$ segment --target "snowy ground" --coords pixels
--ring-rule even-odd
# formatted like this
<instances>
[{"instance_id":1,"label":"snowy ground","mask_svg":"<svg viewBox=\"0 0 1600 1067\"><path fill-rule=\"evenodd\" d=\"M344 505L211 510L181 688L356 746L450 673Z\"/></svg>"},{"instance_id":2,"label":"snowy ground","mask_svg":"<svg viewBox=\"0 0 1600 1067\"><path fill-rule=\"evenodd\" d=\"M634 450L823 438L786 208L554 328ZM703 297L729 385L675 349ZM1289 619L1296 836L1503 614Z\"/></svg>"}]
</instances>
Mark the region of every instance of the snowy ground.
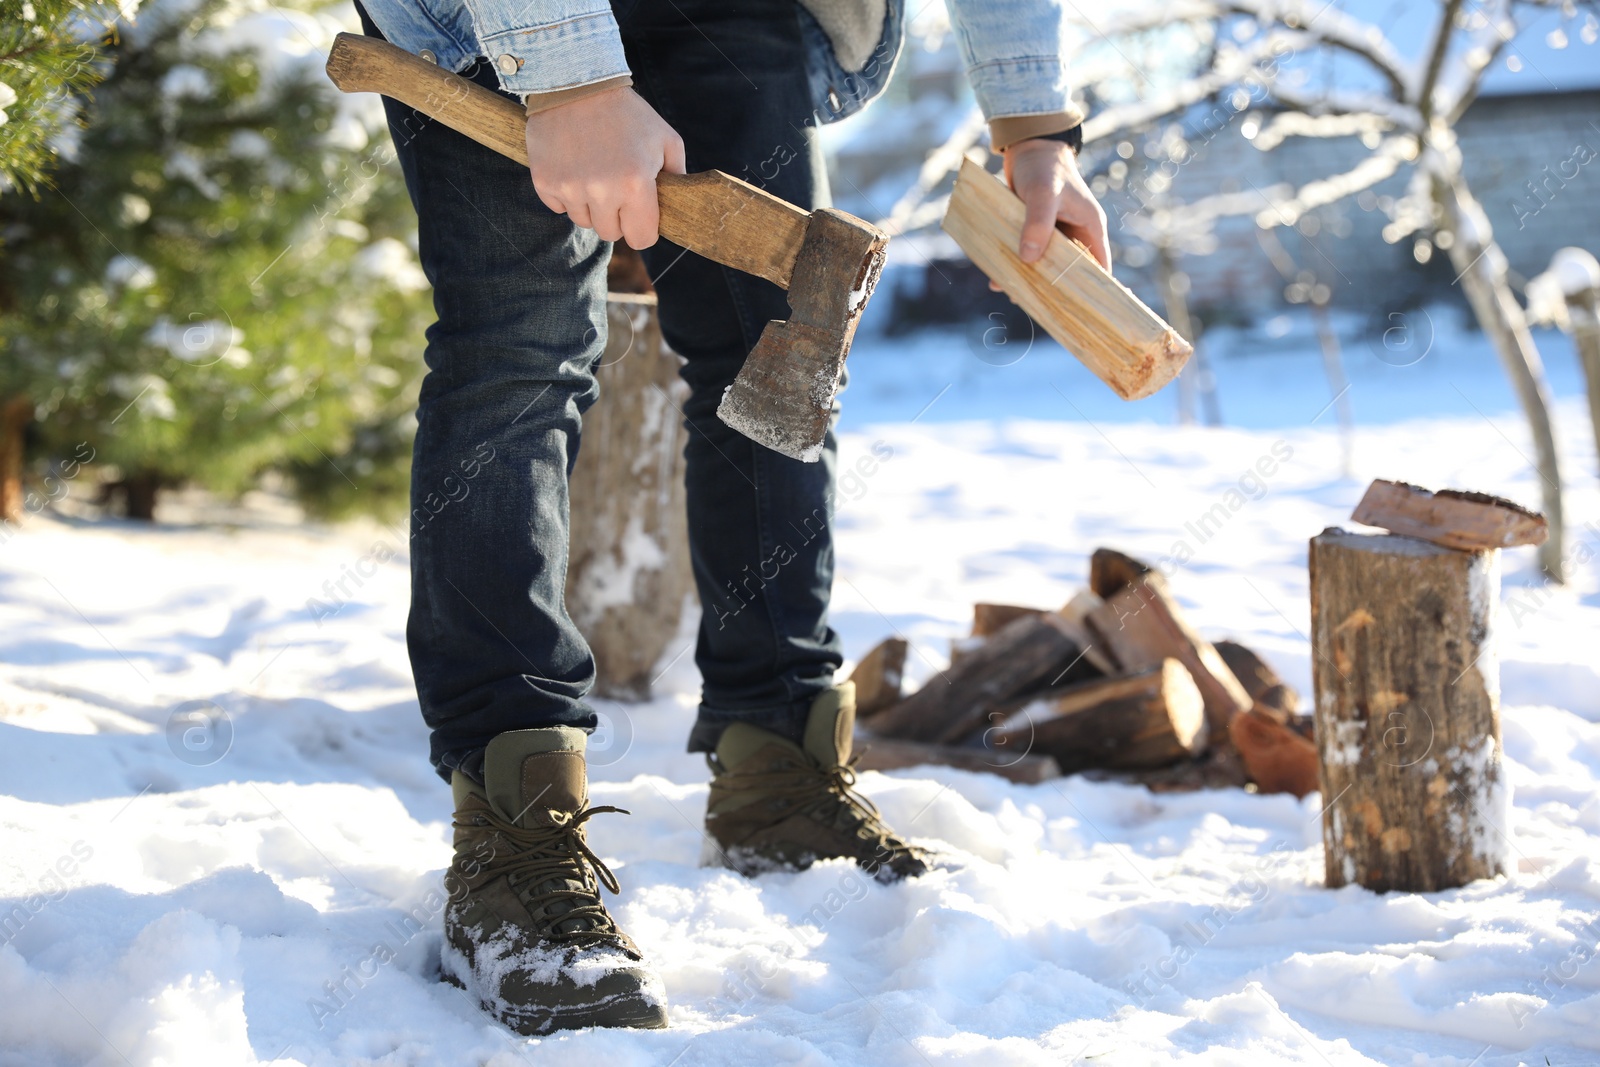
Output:
<instances>
[{"instance_id":1,"label":"snowy ground","mask_svg":"<svg viewBox=\"0 0 1600 1067\"><path fill-rule=\"evenodd\" d=\"M1500 625L1506 753L1515 791L1507 878L1422 896L1321 889L1320 800L1223 792L1175 796L1069 778L1031 787L940 769L863 777L894 825L950 857L952 866L913 883L882 888L840 864L752 881L697 866L706 775L681 749L697 683L687 655L669 668L649 706L601 705L610 722L594 743L595 800L634 812L597 820L592 837L625 886L615 909L666 979L674 1026L660 1033L581 1032L528 1043L489 1023L455 990L432 980L439 942L427 901L447 861L448 792L429 770L403 649L404 553L377 567L337 615L317 624L305 604L394 535L377 529L309 530L262 517L240 525L156 527L43 517L0 546L0 938L0 1063L9 1064L869 1064L1574 1064L1600 1061L1600 695L1594 653L1600 601L1596 562L1577 564L1572 586L1554 593L1535 583L1528 551L1508 553ZM1173 584L1206 632L1253 643L1303 691L1309 689L1305 539L1346 516L1370 476L1482 488L1537 504L1525 432L1470 359L1425 390L1411 378L1411 411L1434 413L1360 428L1354 477L1345 477L1318 372L1222 393L1264 415L1249 429L1202 430L1099 418L1107 403L1056 354L1037 353L1010 395L1031 406L1056 396L1083 409L1000 423L932 357L915 372L889 373L884 350L858 363L858 416L846 422L844 463L890 448L891 456L842 486L837 623L853 656L895 628L915 641L914 671L931 673L976 598L1055 605L1084 581L1088 552L1106 542L1159 560L1187 539L1193 555ZM1570 398L1560 404L1575 557L1600 554L1600 500L1583 410ZM1282 463L1221 530L1203 543L1185 528L1276 447ZM1395 404L1384 379L1360 375L1356 409Z\"/></svg>"}]
</instances>

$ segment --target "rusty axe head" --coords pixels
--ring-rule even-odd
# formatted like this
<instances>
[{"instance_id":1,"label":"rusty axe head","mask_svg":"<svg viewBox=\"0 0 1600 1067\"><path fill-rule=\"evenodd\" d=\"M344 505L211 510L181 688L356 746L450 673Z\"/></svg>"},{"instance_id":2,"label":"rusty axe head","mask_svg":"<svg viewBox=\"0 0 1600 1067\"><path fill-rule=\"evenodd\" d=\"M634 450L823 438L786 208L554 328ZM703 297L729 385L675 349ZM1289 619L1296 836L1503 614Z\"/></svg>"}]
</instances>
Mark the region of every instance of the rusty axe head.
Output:
<instances>
[{"instance_id":1,"label":"rusty axe head","mask_svg":"<svg viewBox=\"0 0 1600 1067\"><path fill-rule=\"evenodd\" d=\"M829 208L813 211L787 288L791 314L789 320L769 322L732 386L727 389L717 413L724 423L755 441L792 458L812 463L821 456L840 376L859 318L883 269L887 234L853 216Z\"/></svg>"}]
</instances>

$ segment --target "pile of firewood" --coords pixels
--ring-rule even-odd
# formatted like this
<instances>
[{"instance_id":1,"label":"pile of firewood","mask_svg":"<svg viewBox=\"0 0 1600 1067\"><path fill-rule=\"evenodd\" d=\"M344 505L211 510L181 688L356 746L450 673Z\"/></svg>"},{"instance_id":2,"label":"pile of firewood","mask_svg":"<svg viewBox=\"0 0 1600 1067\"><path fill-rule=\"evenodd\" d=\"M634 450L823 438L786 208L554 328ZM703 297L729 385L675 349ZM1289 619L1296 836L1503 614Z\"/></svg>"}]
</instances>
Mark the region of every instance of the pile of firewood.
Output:
<instances>
[{"instance_id":1,"label":"pile of firewood","mask_svg":"<svg viewBox=\"0 0 1600 1067\"><path fill-rule=\"evenodd\" d=\"M1058 610L995 604L976 604L971 637L953 643L950 665L909 696L900 692L908 643L893 637L876 646L855 668L859 722L865 734L861 767L880 770L932 763L995 773L1019 782L1035 782L1064 773L1088 772L1144 784L1157 792L1237 785L1304 796L1318 787L1317 752L1310 738L1310 719L1299 714L1298 696L1258 655L1234 642L1209 643L1185 618L1160 572L1123 553L1101 547L1093 553L1088 587Z\"/></svg>"}]
</instances>

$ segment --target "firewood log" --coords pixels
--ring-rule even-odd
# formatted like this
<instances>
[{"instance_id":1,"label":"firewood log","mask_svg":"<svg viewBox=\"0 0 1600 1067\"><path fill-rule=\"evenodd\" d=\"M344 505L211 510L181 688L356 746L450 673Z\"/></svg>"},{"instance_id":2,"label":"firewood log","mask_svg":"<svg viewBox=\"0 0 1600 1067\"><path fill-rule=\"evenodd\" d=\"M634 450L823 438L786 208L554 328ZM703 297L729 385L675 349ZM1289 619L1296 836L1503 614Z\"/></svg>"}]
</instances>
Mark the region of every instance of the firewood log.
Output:
<instances>
[{"instance_id":1,"label":"firewood log","mask_svg":"<svg viewBox=\"0 0 1600 1067\"><path fill-rule=\"evenodd\" d=\"M1153 572L1153 568L1139 559L1110 548L1102 547L1093 552L1090 563L1090 590L1102 599L1108 598L1126 586L1132 584Z\"/></svg>"},{"instance_id":2,"label":"firewood log","mask_svg":"<svg viewBox=\"0 0 1600 1067\"><path fill-rule=\"evenodd\" d=\"M867 719L900 700L908 643L904 638L892 637L881 642L865 655L849 677L856 687L856 714L858 721Z\"/></svg>"},{"instance_id":3,"label":"firewood log","mask_svg":"<svg viewBox=\"0 0 1600 1067\"><path fill-rule=\"evenodd\" d=\"M1053 690L1023 710L1029 721L1002 731L992 739L996 748L1050 754L1066 773L1091 768L1134 769L1164 766L1203 752L1207 739L1207 726L1202 697L1186 670L1176 659L1167 659L1157 668L1140 674L1085 683L1067 689Z\"/></svg>"},{"instance_id":4,"label":"firewood log","mask_svg":"<svg viewBox=\"0 0 1600 1067\"><path fill-rule=\"evenodd\" d=\"M974 604L974 615L971 636L977 638L985 638L991 636L1013 620L1023 616L1043 614L1044 609L1014 605L981 602Z\"/></svg>"},{"instance_id":5,"label":"firewood log","mask_svg":"<svg viewBox=\"0 0 1600 1067\"><path fill-rule=\"evenodd\" d=\"M883 736L948 743L960 742L999 722L991 717L997 706L1028 692L1097 673L1082 653L1091 640L1086 630L1053 613L1017 618L903 700L870 719L870 729Z\"/></svg>"},{"instance_id":6,"label":"firewood log","mask_svg":"<svg viewBox=\"0 0 1600 1067\"><path fill-rule=\"evenodd\" d=\"M1481 493L1452 490L1429 491L1411 484L1375 479L1351 516L1354 521L1455 549L1468 551L1542 544L1548 539L1548 524L1544 516L1505 499Z\"/></svg>"},{"instance_id":7,"label":"firewood log","mask_svg":"<svg viewBox=\"0 0 1600 1067\"><path fill-rule=\"evenodd\" d=\"M1281 723L1290 723L1298 714L1300 699L1298 693L1291 687L1254 651L1236 641L1217 641L1214 647L1254 701L1255 710L1262 712Z\"/></svg>"},{"instance_id":8,"label":"firewood log","mask_svg":"<svg viewBox=\"0 0 1600 1067\"><path fill-rule=\"evenodd\" d=\"M1225 737L1233 715L1252 707L1253 700L1213 646L1190 625L1158 572L1151 571L1114 592L1102 606L1090 612L1087 619L1089 629L1107 649L1122 671L1132 673L1156 668L1167 657L1175 658L1187 668L1204 699L1213 736Z\"/></svg>"},{"instance_id":9,"label":"firewood log","mask_svg":"<svg viewBox=\"0 0 1600 1067\"><path fill-rule=\"evenodd\" d=\"M1259 703L1256 708L1236 715L1231 725L1230 738L1248 775L1262 793L1291 793L1300 798L1319 789L1318 756L1316 746L1285 723L1263 712Z\"/></svg>"}]
</instances>

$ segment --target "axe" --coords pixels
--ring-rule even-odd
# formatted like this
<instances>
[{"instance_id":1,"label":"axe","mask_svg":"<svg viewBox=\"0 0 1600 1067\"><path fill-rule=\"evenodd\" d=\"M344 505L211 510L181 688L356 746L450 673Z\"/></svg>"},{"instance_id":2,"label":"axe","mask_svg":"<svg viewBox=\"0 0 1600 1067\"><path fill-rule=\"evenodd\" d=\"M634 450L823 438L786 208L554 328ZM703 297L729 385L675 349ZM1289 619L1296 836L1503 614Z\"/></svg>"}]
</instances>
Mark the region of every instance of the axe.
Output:
<instances>
[{"instance_id":1,"label":"axe","mask_svg":"<svg viewBox=\"0 0 1600 1067\"><path fill-rule=\"evenodd\" d=\"M792 458L809 462L820 458L842 367L860 316L883 268L887 234L855 217L830 208L807 212L721 171L709 171L688 175L658 174L660 236L713 261L764 278L789 291L790 319L769 322L717 410L724 423L755 441ZM378 92L393 99L526 166L525 110L513 101L378 39L340 32L327 61L328 77L344 92Z\"/></svg>"}]
</instances>

